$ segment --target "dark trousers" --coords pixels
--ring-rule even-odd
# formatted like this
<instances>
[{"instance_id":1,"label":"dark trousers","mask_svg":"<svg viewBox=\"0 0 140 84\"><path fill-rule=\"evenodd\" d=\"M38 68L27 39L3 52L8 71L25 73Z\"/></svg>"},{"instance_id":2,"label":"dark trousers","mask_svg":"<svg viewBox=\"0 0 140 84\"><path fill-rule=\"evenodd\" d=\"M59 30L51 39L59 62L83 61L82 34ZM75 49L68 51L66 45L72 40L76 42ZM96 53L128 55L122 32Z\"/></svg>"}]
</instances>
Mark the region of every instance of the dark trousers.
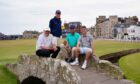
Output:
<instances>
[{"instance_id":1,"label":"dark trousers","mask_svg":"<svg viewBox=\"0 0 140 84\"><path fill-rule=\"evenodd\" d=\"M60 47L57 46L57 50L56 51L50 50L40 49L36 51L36 55L40 56L41 57L50 57L50 54L52 54L51 58L52 56L52 58L56 58L60 50Z\"/></svg>"}]
</instances>

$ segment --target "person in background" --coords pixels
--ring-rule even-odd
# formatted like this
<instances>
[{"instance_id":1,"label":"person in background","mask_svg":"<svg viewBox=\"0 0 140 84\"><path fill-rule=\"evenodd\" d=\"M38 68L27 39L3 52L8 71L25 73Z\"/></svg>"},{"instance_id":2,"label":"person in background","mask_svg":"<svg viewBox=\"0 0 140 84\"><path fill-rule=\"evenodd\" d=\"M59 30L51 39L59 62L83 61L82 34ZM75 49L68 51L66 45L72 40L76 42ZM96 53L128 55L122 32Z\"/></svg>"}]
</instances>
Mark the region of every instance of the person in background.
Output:
<instances>
[{"instance_id":1,"label":"person in background","mask_svg":"<svg viewBox=\"0 0 140 84\"><path fill-rule=\"evenodd\" d=\"M76 51L76 57L74 62L70 63L72 65L79 65L79 61L78 60L79 54L85 54L86 56L83 64L81 68L84 69L88 68L87 67L87 62L89 61L90 55L91 57L93 53L94 55L94 52L92 48L93 47L92 43L93 45L93 37L92 36L87 34L87 30L86 26L82 26L81 29L81 35L78 41Z\"/></svg>"},{"instance_id":2,"label":"person in background","mask_svg":"<svg viewBox=\"0 0 140 84\"><path fill-rule=\"evenodd\" d=\"M74 60L74 56L76 51L76 47L78 40L80 36L80 34L75 32L75 28L77 28L73 25L71 25L70 28L70 32L66 37L66 48L69 48L71 50L71 54L67 61L68 62L70 62Z\"/></svg>"},{"instance_id":3,"label":"person in background","mask_svg":"<svg viewBox=\"0 0 140 84\"><path fill-rule=\"evenodd\" d=\"M50 57L51 55L52 58L56 58L58 53L59 53L60 49L61 48L57 46L57 39L51 34L50 33L50 29L48 28L46 28L43 33L39 35L36 45L36 55L40 56L41 57Z\"/></svg>"},{"instance_id":4,"label":"person in background","mask_svg":"<svg viewBox=\"0 0 140 84\"><path fill-rule=\"evenodd\" d=\"M50 32L52 35L58 38L60 38L60 37L62 34L61 23L62 25L61 19L60 15L61 17L61 11L60 10L56 10L55 15L55 17L50 20L49 25L51 31Z\"/></svg>"}]
</instances>

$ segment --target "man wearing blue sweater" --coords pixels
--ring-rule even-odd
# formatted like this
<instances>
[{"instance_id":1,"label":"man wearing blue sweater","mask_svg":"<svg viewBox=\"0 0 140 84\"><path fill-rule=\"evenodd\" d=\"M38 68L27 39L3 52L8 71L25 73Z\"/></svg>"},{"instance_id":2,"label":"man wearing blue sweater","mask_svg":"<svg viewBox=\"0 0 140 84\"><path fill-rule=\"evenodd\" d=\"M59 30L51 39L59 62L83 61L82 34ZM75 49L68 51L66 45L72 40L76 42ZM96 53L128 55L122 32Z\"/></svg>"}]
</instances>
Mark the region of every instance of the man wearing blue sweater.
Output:
<instances>
[{"instance_id":1,"label":"man wearing blue sweater","mask_svg":"<svg viewBox=\"0 0 140 84\"><path fill-rule=\"evenodd\" d=\"M61 35L62 34L61 25L62 24L60 16L61 16L61 11L60 10L56 10L55 15L55 17L50 20L49 25L51 32L50 33L54 36L59 38Z\"/></svg>"}]
</instances>

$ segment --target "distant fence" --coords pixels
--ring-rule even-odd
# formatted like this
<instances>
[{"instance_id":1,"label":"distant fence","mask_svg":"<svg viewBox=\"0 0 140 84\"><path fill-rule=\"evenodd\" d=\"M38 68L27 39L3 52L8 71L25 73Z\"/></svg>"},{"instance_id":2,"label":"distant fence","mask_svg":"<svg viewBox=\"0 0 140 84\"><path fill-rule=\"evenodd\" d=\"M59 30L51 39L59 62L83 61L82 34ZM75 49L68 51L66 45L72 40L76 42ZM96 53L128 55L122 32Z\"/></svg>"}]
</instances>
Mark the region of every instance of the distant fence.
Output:
<instances>
[{"instance_id":1,"label":"distant fence","mask_svg":"<svg viewBox=\"0 0 140 84\"><path fill-rule=\"evenodd\" d=\"M109 40L114 41L127 42L140 42L140 40L131 40L119 39L109 39L99 38L95 38L98 40Z\"/></svg>"}]
</instances>

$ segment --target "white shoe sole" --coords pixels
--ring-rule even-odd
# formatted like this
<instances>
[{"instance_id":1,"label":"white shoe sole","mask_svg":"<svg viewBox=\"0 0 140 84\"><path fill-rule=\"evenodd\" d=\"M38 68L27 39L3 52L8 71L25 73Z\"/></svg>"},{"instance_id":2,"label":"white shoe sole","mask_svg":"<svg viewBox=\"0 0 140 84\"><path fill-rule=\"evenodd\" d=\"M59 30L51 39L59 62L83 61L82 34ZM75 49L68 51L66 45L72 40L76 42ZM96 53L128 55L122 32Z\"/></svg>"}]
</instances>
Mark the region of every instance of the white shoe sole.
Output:
<instances>
[{"instance_id":1,"label":"white shoe sole","mask_svg":"<svg viewBox=\"0 0 140 84\"><path fill-rule=\"evenodd\" d=\"M74 66L75 65L80 65L78 64L71 64L71 63L69 64Z\"/></svg>"}]
</instances>

